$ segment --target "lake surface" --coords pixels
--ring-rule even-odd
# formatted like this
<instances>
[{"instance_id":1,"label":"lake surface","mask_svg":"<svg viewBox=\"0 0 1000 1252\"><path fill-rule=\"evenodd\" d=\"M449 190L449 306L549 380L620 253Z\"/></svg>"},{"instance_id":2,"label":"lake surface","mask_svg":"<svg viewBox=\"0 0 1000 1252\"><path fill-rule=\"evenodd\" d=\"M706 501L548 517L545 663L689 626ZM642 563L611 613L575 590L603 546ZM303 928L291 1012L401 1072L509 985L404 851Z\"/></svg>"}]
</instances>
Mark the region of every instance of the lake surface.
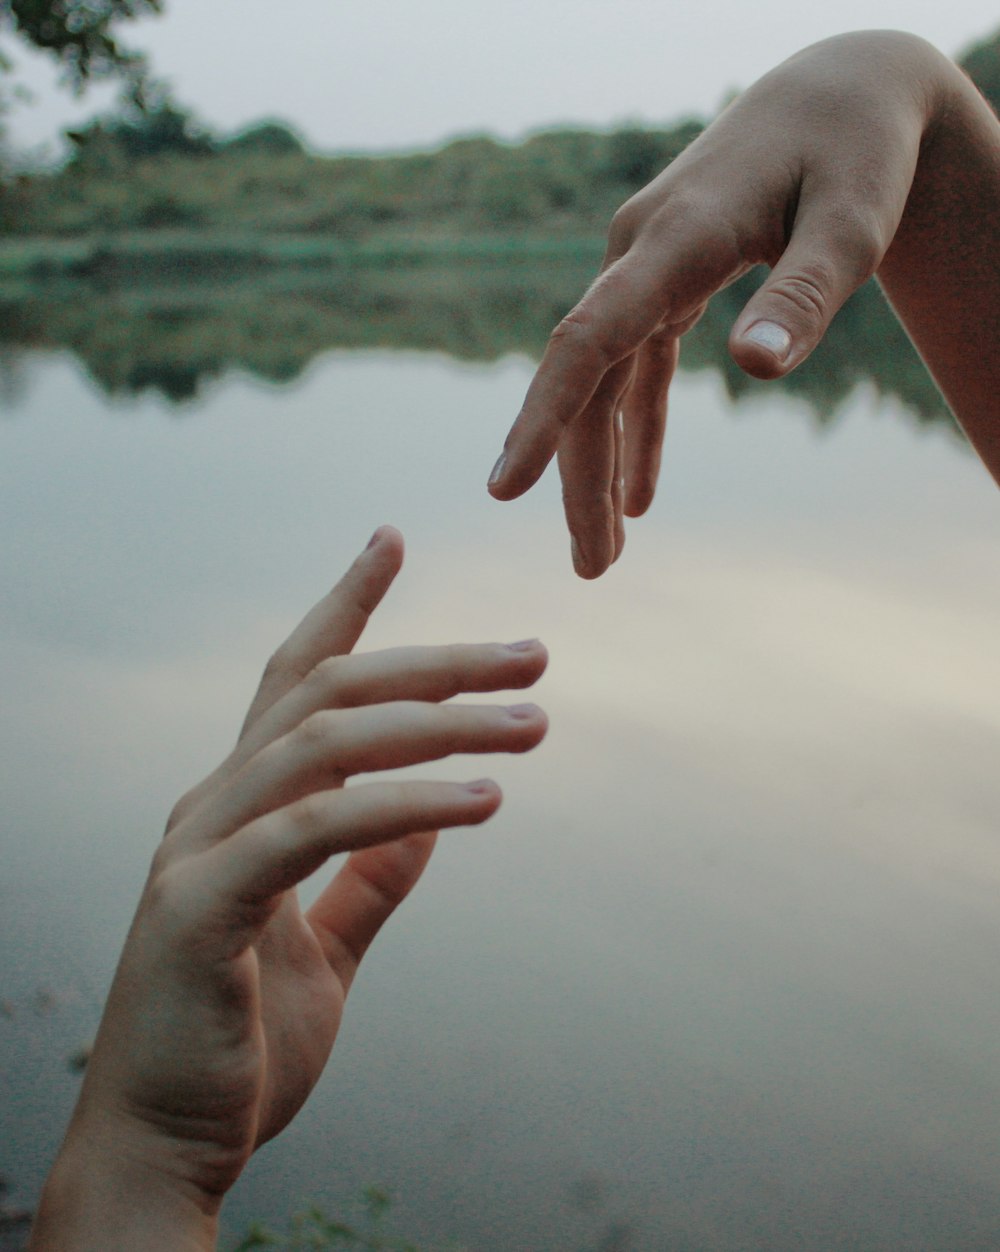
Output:
<instances>
[{"instance_id":1,"label":"lake surface","mask_svg":"<svg viewBox=\"0 0 1000 1252\"><path fill-rule=\"evenodd\" d=\"M532 372L526 357L463 365L438 352L327 351L284 388L226 371L181 407L150 393L109 400L68 353L20 357L0 428L0 839L2 843L0 1010L0 1169L18 1202L32 1203L79 1085L66 1060L91 1036L133 906L171 802L227 751L268 652L385 521L404 530L409 559L364 645L541 636L553 659L536 695L551 717L550 737L530 758L452 762L455 778L491 772L506 789L503 810L485 828L446 834L424 881L369 955L322 1086L291 1130L258 1155L227 1206L228 1247L254 1218L277 1225L310 1200L342 1213L368 1182L393 1192L392 1227L423 1246L500 1249L994 1249L1000 1245L1000 498L987 474L947 425L920 428L899 403L860 386L822 427L802 401L773 389L732 407L717 373L681 374L674 389L662 484L650 516L630 525L624 558L597 584L573 578L554 478L515 505L492 502L482 486Z\"/></svg>"}]
</instances>

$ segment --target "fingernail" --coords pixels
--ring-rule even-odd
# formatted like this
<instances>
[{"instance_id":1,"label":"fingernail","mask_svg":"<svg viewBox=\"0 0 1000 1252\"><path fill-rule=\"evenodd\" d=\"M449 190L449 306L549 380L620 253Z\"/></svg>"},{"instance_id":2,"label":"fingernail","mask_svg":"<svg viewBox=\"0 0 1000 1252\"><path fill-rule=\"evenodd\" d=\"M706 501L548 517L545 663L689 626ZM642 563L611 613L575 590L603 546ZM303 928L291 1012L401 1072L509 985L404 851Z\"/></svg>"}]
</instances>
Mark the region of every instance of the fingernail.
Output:
<instances>
[{"instance_id":1,"label":"fingernail","mask_svg":"<svg viewBox=\"0 0 1000 1252\"><path fill-rule=\"evenodd\" d=\"M524 703L507 706L507 712L510 717L515 720L529 720L535 718L540 711L538 706L532 703Z\"/></svg>"},{"instance_id":2,"label":"fingernail","mask_svg":"<svg viewBox=\"0 0 1000 1252\"><path fill-rule=\"evenodd\" d=\"M465 785L465 790L470 793L477 795L486 794L490 794L496 791L496 784L490 779L486 778L482 778L469 783Z\"/></svg>"},{"instance_id":3,"label":"fingernail","mask_svg":"<svg viewBox=\"0 0 1000 1252\"><path fill-rule=\"evenodd\" d=\"M524 652L531 651L537 648L540 641L536 638L530 638L507 644L508 650L515 652Z\"/></svg>"},{"instance_id":4,"label":"fingernail","mask_svg":"<svg viewBox=\"0 0 1000 1252\"><path fill-rule=\"evenodd\" d=\"M786 329L775 323L767 321L758 321L744 332L743 338L766 349L781 361L786 360L791 348L791 335Z\"/></svg>"},{"instance_id":5,"label":"fingernail","mask_svg":"<svg viewBox=\"0 0 1000 1252\"><path fill-rule=\"evenodd\" d=\"M506 453L501 453L492 470L488 482L488 486L493 486L499 481L503 474L506 464Z\"/></svg>"},{"instance_id":6,"label":"fingernail","mask_svg":"<svg viewBox=\"0 0 1000 1252\"><path fill-rule=\"evenodd\" d=\"M384 528L381 526L375 530L366 546L366 551L374 547L379 540L383 532Z\"/></svg>"}]
</instances>

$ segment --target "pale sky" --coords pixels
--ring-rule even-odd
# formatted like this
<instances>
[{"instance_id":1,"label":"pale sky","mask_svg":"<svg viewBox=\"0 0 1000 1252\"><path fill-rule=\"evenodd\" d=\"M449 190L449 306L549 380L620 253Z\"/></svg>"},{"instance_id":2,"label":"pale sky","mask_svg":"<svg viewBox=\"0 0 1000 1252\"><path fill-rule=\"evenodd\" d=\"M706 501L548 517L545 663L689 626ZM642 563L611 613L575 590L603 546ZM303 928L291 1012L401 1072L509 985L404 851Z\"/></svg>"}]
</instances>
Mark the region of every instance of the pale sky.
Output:
<instances>
[{"instance_id":1,"label":"pale sky","mask_svg":"<svg viewBox=\"0 0 1000 1252\"><path fill-rule=\"evenodd\" d=\"M292 122L312 144L323 150L378 150L432 147L455 135L486 131L507 139L563 122L602 127L628 120L667 123L687 113L711 114L730 90L747 85L796 49L833 33L872 27L910 29L953 55L1000 26L996 0L838 0L834 5L797 0L703 0L682 6L662 0L497 0L489 5L457 0L283 0L167 0L165 16L122 28L125 38L151 54L155 71L173 84L177 97L218 130L230 131L265 116ZM38 93L36 104L20 108L11 129L20 146L53 144L63 127L107 106L108 91L91 91L80 105L46 87L53 76L18 50L24 78Z\"/></svg>"}]
</instances>

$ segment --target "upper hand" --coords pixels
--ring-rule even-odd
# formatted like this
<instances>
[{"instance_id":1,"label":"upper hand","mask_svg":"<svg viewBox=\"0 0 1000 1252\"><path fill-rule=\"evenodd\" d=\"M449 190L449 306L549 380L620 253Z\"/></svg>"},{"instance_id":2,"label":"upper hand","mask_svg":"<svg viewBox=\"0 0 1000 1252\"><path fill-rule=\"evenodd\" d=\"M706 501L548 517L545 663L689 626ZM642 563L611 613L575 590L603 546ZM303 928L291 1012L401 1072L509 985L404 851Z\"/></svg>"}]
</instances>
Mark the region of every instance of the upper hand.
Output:
<instances>
[{"instance_id":1,"label":"upper hand","mask_svg":"<svg viewBox=\"0 0 1000 1252\"><path fill-rule=\"evenodd\" d=\"M810 355L843 301L876 270L900 223L918 159L939 55L917 38L883 31L828 39L788 60L737 99L681 156L615 214L601 275L555 330L489 482L492 495L507 501L527 491L557 452L575 569L584 578L598 577L618 557L624 542L623 515L639 516L650 506L658 475L667 399L682 334L696 323L710 297L759 262L771 266L769 279L743 310L732 329L729 348L738 365L758 378L783 376Z\"/></svg>"}]
</instances>

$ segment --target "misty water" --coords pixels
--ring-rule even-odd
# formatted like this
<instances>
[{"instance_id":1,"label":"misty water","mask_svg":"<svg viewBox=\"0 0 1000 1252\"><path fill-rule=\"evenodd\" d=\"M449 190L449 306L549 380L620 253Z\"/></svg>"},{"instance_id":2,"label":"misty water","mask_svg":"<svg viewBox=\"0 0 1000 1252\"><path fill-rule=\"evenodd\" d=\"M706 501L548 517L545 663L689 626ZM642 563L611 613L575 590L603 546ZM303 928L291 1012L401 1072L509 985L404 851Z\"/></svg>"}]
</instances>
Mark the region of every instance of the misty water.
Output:
<instances>
[{"instance_id":1,"label":"misty water","mask_svg":"<svg viewBox=\"0 0 1000 1252\"><path fill-rule=\"evenodd\" d=\"M69 351L23 352L7 363L0 440L0 838L3 847L0 893L0 1171L17 1203L32 1204L80 1083L68 1060L89 1040L146 869L172 801L227 751L268 652L384 521L404 530L408 562L363 645L542 637L553 659L535 694L552 719L546 743L528 758L451 761L436 772L463 779L493 773L507 798L491 824L445 835L423 883L372 949L350 999L343 1033L317 1093L290 1130L256 1157L226 1208L228 1247L254 1218L279 1227L309 1201L345 1213L367 1182L390 1189L393 1229L423 1246L479 1249L991 1249L1000 1245L1000 650L1000 497L948 423L921 426L899 401L859 384L822 426L804 400L772 388L733 405L718 372L682 373L675 383L661 487L649 517L631 524L622 561L597 584L573 578L554 476L517 504L490 501L483 485L533 368L522 354L483 363L390 349L320 352L297 380L281 387L226 368L179 406L151 387L109 397Z\"/></svg>"}]
</instances>

